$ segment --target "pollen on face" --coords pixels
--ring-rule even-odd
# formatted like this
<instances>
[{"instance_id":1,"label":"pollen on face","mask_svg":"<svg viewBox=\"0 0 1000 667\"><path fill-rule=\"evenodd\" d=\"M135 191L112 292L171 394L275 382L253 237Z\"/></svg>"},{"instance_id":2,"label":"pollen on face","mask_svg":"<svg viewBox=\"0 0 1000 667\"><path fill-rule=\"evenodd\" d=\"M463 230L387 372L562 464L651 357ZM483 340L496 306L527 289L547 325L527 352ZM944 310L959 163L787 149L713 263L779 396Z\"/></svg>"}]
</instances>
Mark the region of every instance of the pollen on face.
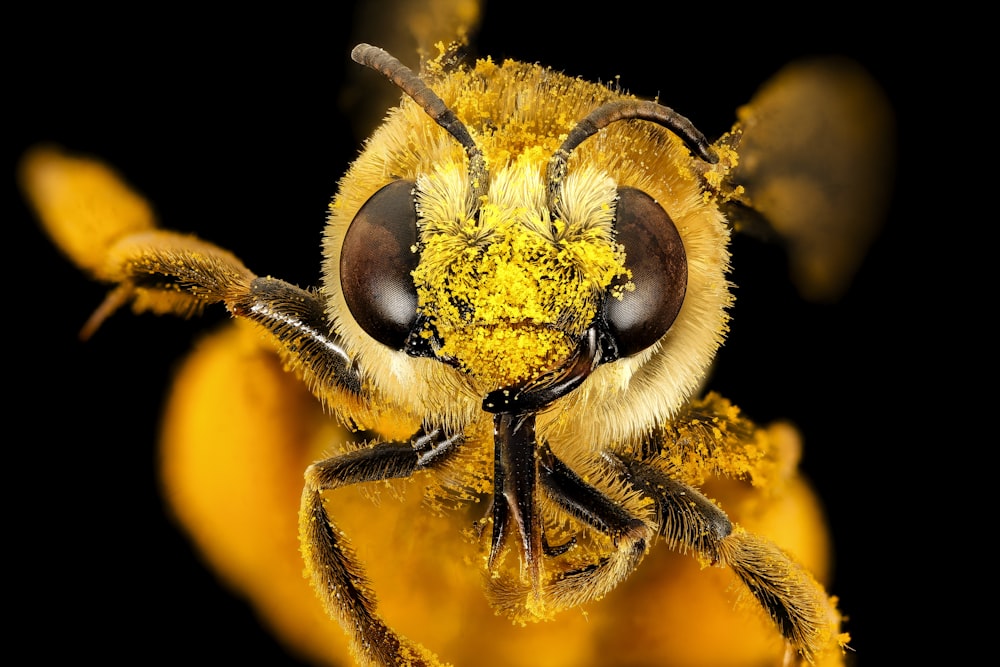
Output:
<instances>
[{"instance_id":1,"label":"pollen on face","mask_svg":"<svg viewBox=\"0 0 1000 667\"><path fill-rule=\"evenodd\" d=\"M530 183L538 183L537 172L532 172L519 181L516 174L494 180L494 187L503 186L471 217L446 223L424 219L420 261L413 275L418 294L418 307L442 345L437 354L454 362L490 389L516 385L561 365L573 352L582 333L593 321L601 293L617 278L625 274L624 255L606 235L582 233L567 234L565 220L551 220L548 212L538 206L534 197L511 197L510 192L528 192ZM441 193L429 183L422 183L429 200L441 201ZM418 209L430 216L442 208L429 201Z\"/></svg>"}]
</instances>

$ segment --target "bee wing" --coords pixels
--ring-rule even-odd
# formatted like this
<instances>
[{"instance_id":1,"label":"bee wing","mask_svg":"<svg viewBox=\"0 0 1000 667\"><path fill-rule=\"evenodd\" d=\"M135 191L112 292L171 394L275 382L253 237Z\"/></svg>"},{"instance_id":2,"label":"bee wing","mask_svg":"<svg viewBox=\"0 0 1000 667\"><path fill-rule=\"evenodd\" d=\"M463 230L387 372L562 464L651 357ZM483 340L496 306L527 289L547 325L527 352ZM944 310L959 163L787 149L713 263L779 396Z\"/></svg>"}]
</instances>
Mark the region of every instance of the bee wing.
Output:
<instances>
[{"instance_id":1,"label":"bee wing","mask_svg":"<svg viewBox=\"0 0 1000 667\"><path fill-rule=\"evenodd\" d=\"M760 217L734 214L736 228L760 231L761 223L788 246L791 275L803 297L816 301L835 301L846 289L885 219L891 194L895 149L895 118L887 97L869 73L851 60L831 57L799 61L782 69L757 92L751 102L738 111L738 120L732 132L719 140L721 145L729 141L739 154L738 164L729 175L729 186L744 188L740 201Z\"/></svg>"}]
</instances>

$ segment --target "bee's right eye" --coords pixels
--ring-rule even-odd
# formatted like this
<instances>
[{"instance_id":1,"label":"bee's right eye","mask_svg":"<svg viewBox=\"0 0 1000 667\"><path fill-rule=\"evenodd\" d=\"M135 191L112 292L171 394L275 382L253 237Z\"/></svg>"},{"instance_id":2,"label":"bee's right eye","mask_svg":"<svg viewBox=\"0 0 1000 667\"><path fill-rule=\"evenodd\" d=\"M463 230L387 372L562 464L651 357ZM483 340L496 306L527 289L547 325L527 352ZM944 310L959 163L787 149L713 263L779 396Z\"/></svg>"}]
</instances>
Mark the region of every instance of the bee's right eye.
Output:
<instances>
[{"instance_id":1,"label":"bee's right eye","mask_svg":"<svg viewBox=\"0 0 1000 667\"><path fill-rule=\"evenodd\" d=\"M677 316L685 298L688 278L686 252L680 235L668 213L649 195L635 188L623 187L619 189L615 223L618 242L624 245L626 254L626 267L631 273L634 290L624 292L621 298L607 297L604 304L604 318L617 346L618 356L625 357L640 352L656 342L669 330Z\"/></svg>"},{"instance_id":2,"label":"bee's right eye","mask_svg":"<svg viewBox=\"0 0 1000 667\"><path fill-rule=\"evenodd\" d=\"M397 180L381 188L368 199L351 222L343 242L340 264L341 285L348 308L360 327L374 339L396 350L402 350L417 317L417 295L411 273L416 268L419 257L413 250L417 242L416 212L413 195L414 182L405 180Z\"/></svg>"}]
</instances>

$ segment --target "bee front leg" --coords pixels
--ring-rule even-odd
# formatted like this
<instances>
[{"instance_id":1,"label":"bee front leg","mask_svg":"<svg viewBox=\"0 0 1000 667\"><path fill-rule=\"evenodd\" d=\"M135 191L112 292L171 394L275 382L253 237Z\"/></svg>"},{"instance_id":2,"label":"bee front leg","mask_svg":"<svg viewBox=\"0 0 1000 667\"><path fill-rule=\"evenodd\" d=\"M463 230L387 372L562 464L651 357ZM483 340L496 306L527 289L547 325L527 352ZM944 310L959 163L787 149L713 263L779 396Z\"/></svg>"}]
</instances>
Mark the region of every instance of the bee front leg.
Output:
<instances>
[{"instance_id":1,"label":"bee front leg","mask_svg":"<svg viewBox=\"0 0 1000 667\"><path fill-rule=\"evenodd\" d=\"M355 414L361 414L363 389L360 372L326 318L323 302L317 292L300 288L278 279L258 276L245 267L240 260L227 251L202 240L168 231L156 230L126 236L113 245L109 254L118 285L91 319L88 328L94 328L117 307L131 301L135 309L183 316L198 312L206 306L221 303L235 316L252 321L267 331L288 368L301 374L313 393L331 409L342 411L344 405L352 406Z\"/></svg>"},{"instance_id":2,"label":"bee front leg","mask_svg":"<svg viewBox=\"0 0 1000 667\"><path fill-rule=\"evenodd\" d=\"M546 497L580 522L612 538L615 546L613 551L582 567L556 573L546 579L537 590L532 591L522 583L507 577L494 577L487 582L487 590L494 608L512 618L538 620L549 618L553 613L600 598L612 590L634 570L645 555L648 545L656 535L655 525L632 514L599 489L583 480L579 475L552 453L547 446L542 445L538 453L539 466L538 481Z\"/></svg>"},{"instance_id":3,"label":"bee front leg","mask_svg":"<svg viewBox=\"0 0 1000 667\"><path fill-rule=\"evenodd\" d=\"M304 290L276 279L256 276L232 253L205 240L159 227L147 202L110 168L95 160L74 156L54 148L41 147L27 153L18 172L23 189L38 213L42 226L74 263L98 280L114 285L108 296L83 328L82 338L90 337L107 318L119 308L130 304L135 311L186 317L197 314L209 306L222 303L233 314L256 322L270 333L287 366L302 373L307 383L324 403L335 412L361 414L361 375L326 318L323 302L316 291Z\"/></svg>"},{"instance_id":4,"label":"bee front leg","mask_svg":"<svg viewBox=\"0 0 1000 667\"><path fill-rule=\"evenodd\" d=\"M309 578L328 614L341 625L350 638L353 652L360 664L378 666L401 665L430 667L442 664L433 653L393 631L378 615L375 596L364 574L364 570L350 546L327 512L323 492L356 483L409 477L418 470L432 468L457 449L462 440L462 435L446 437L438 430L416 436L411 442L385 442L316 462L307 469L300 511L300 545Z\"/></svg>"}]
</instances>

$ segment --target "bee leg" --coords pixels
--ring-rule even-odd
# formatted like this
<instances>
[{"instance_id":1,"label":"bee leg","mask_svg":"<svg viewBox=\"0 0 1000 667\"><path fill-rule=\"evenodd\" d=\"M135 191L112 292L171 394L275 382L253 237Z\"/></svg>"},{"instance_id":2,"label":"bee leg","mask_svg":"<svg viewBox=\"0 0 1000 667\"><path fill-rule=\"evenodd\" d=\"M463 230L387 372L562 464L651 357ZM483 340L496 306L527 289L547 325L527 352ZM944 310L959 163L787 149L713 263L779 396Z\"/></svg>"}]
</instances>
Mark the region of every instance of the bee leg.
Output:
<instances>
[{"instance_id":1,"label":"bee leg","mask_svg":"<svg viewBox=\"0 0 1000 667\"><path fill-rule=\"evenodd\" d=\"M543 447L540 455L541 465L541 481L548 495L565 511L584 523L613 538L615 543L636 541L644 552L646 544L652 533L648 524L630 513L598 489L584 481L579 475L552 453L547 447Z\"/></svg>"},{"instance_id":2,"label":"bee leg","mask_svg":"<svg viewBox=\"0 0 1000 667\"><path fill-rule=\"evenodd\" d=\"M733 526L728 517L720 508L696 489L673 478L654 467L626 457L606 454L606 458L620 466L620 472L630 487L639 491L654 501L659 535L664 538L671 549L683 553L694 552L709 559L713 565L720 561L720 543L733 532Z\"/></svg>"},{"instance_id":3,"label":"bee leg","mask_svg":"<svg viewBox=\"0 0 1000 667\"><path fill-rule=\"evenodd\" d=\"M670 548L681 553L691 553L731 568L793 648L808 662L812 663L818 654L830 647L832 642L843 646L844 638L838 634L840 619L834 604L819 583L772 542L734 525L720 508L694 488L671 477L652 465L626 457L607 454L608 458L620 464L623 477L631 487L654 500L660 533Z\"/></svg>"},{"instance_id":4,"label":"bee leg","mask_svg":"<svg viewBox=\"0 0 1000 667\"><path fill-rule=\"evenodd\" d=\"M500 612L517 619L539 620L550 617L554 612L579 605L607 594L632 572L645 555L648 545L655 536L655 526L631 514L603 492L589 484L551 452L547 446L541 445L538 452L539 467L538 480L547 497L574 518L613 538L616 549L596 562L577 569L557 573L547 578L536 592L509 578L492 578L487 583L487 591L494 607Z\"/></svg>"},{"instance_id":5,"label":"bee leg","mask_svg":"<svg viewBox=\"0 0 1000 667\"><path fill-rule=\"evenodd\" d=\"M271 333L285 362L301 373L328 407L349 402L361 393L360 374L331 330L321 300L313 293L272 278L258 278L232 253L195 237L159 228L148 204L104 164L43 146L29 152L20 165L19 178L27 196L37 210L44 228L74 263L98 280L115 286L84 327L80 337L87 338L117 309L130 303L135 311L186 317L199 313L208 305L222 303L234 314L255 321Z\"/></svg>"},{"instance_id":6,"label":"bee leg","mask_svg":"<svg viewBox=\"0 0 1000 667\"><path fill-rule=\"evenodd\" d=\"M576 545L577 541L575 537L570 538L561 544L555 545L549 544L547 539L543 533L542 540L542 545L544 554L549 557L557 557L566 553Z\"/></svg>"},{"instance_id":7,"label":"bee leg","mask_svg":"<svg viewBox=\"0 0 1000 667\"><path fill-rule=\"evenodd\" d=\"M326 511L323 492L356 483L408 477L418 470L431 468L457 449L463 439L461 435L446 437L439 431L418 434L411 442L385 442L316 462L306 470L300 515L300 545L309 578L329 615L340 623L351 639L353 651L360 664L430 666L441 664L437 657L421 646L397 634L384 623L377 613L376 599L354 552Z\"/></svg>"},{"instance_id":8,"label":"bee leg","mask_svg":"<svg viewBox=\"0 0 1000 667\"><path fill-rule=\"evenodd\" d=\"M840 618L835 599L831 599L809 572L797 564L772 542L738 527L719 545L723 563L731 568L765 611L794 650L810 663L815 663L816 657L832 648L844 649L849 638L847 634L840 634Z\"/></svg>"},{"instance_id":9,"label":"bee leg","mask_svg":"<svg viewBox=\"0 0 1000 667\"><path fill-rule=\"evenodd\" d=\"M594 564L558 575L546 585L546 596L558 606L575 606L604 596L626 578L638 565L655 535L654 527L629 512L601 491L585 481L546 447L543 451L541 480L548 497L576 519L611 537L616 547L615 551Z\"/></svg>"},{"instance_id":10,"label":"bee leg","mask_svg":"<svg viewBox=\"0 0 1000 667\"><path fill-rule=\"evenodd\" d=\"M352 397L362 396L362 389L359 371L353 360L347 353L339 337L331 332L322 300L315 292L304 290L283 281L272 278L254 278L247 292L234 299L227 305L234 314L256 322L270 332L279 347L279 352L287 365L303 374L308 384L328 406L344 400L339 394L327 395L334 386Z\"/></svg>"},{"instance_id":11,"label":"bee leg","mask_svg":"<svg viewBox=\"0 0 1000 667\"><path fill-rule=\"evenodd\" d=\"M135 309L185 316L198 312L207 305L223 303L232 314L255 322L270 333L284 361L291 369L302 373L306 382L328 406L362 395L360 374L337 335L331 332L322 301L317 294L274 278L256 276L229 252L201 240L167 231L156 231L126 236L113 246L110 255L115 257L115 279L120 283L94 317L103 320L115 307L131 300ZM95 328L100 322L92 318L88 328Z\"/></svg>"}]
</instances>

